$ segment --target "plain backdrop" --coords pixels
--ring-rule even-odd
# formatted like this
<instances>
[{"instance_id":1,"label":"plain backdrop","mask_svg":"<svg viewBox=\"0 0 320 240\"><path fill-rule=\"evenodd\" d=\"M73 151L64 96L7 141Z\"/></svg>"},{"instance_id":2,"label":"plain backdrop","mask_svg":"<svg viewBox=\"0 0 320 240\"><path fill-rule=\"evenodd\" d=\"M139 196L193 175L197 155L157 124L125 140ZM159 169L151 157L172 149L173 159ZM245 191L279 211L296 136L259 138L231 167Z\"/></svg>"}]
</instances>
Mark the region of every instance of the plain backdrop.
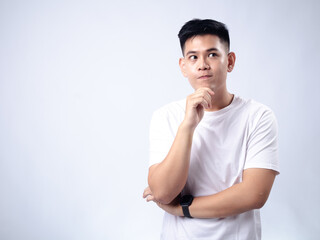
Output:
<instances>
[{"instance_id":1,"label":"plain backdrop","mask_svg":"<svg viewBox=\"0 0 320 240\"><path fill-rule=\"evenodd\" d=\"M236 65L232 73L228 75L228 87L231 92L246 98L252 98L272 108L278 118L279 128L281 174L277 177L267 204L261 209L263 240L308 240L319 239L320 231L320 179L319 102L320 82L319 75L320 1L241 1L237 0L217 1L149 1L145 0L125 1L88 0L84 1L30 1L0 0L0 240L72 240L127 239L148 240L159 239L163 212L153 203L146 203L142 198L142 192L147 185L149 124L152 112L163 105L185 97L194 91L181 73L178 66L178 60L181 55L177 34L183 23L194 18L212 18L226 23L230 31L231 49L237 56Z\"/></svg>"}]
</instances>

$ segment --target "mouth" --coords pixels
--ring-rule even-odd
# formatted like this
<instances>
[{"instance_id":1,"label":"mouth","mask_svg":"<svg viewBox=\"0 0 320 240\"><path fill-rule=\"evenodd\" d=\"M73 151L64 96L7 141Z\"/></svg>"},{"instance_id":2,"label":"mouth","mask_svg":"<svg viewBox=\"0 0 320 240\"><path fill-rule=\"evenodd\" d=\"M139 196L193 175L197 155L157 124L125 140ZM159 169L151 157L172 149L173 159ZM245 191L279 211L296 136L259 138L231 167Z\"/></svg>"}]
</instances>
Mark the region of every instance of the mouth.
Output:
<instances>
[{"instance_id":1,"label":"mouth","mask_svg":"<svg viewBox=\"0 0 320 240\"><path fill-rule=\"evenodd\" d=\"M200 79L204 80L212 77L212 75L204 75L197 78Z\"/></svg>"}]
</instances>

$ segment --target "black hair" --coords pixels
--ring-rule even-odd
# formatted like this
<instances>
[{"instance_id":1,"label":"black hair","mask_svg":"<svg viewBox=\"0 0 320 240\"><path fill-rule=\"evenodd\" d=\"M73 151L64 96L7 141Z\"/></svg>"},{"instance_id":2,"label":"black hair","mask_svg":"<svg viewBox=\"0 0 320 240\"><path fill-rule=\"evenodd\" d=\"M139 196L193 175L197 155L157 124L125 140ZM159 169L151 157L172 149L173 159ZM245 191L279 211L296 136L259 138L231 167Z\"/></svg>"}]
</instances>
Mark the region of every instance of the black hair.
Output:
<instances>
[{"instance_id":1,"label":"black hair","mask_svg":"<svg viewBox=\"0 0 320 240\"><path fill-rule=\"evenodd\" d=\"M198 19L194 19L185 23L182 27L178 34L183 55L184 55L184 51L185 43L188 39L199 35L204 35L209 34L218 36L222 42L226 43L228 52L230 48L230 42L228 30L225 24L222 23L211 19L203 19L205 20Z\"/></svg>"}]
</instances>

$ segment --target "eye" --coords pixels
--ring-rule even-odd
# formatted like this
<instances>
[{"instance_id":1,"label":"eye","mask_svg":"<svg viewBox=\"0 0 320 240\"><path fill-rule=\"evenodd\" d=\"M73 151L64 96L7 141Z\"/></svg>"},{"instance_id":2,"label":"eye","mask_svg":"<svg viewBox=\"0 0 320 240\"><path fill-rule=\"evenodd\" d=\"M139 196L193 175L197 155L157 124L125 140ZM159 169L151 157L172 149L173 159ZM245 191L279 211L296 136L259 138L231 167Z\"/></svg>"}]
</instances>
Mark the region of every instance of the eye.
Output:
<instances>
[{"instance_id":1,"label":"eye","mask_svg":"<svg viewBox=\"0 0 320 240\"><path fill-rule=\"evenodd\" d=\"M212 57L214 57L218 55L215 53L211 53L207 56Z\"/></svg>"},{"instance_id":2,"label":"eye","mask_svg":"<svg viewBox=\"0 0 320 240\"><path fill-rule=\"evenodd\" d=\"M192 60L196 60L197 58L197 56L193 55L189 56L189 59Z\"/></svg>"}]
</instances>

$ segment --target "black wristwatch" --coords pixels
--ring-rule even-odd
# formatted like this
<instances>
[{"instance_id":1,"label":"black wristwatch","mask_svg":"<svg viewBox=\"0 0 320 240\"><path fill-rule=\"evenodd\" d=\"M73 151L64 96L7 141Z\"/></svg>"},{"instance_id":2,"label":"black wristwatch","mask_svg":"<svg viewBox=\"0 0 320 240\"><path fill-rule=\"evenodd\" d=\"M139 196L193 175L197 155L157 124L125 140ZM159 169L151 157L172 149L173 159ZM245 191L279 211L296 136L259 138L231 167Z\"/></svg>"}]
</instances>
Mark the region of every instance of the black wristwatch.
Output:
<instances>
[{"instance_id":1,"label":"black wristwatch","mask_svg":"<svg viewBox=\"0 0 320 240\"><path fill-rule=\"evenodd\" d=\"M182 196L180 200L180 204L182 207L183 213L185 217L192 218L192 216L191 216L189 211L189 207L192 203L193 199L193 196L191 195L186 195Z\"/></svg>"}]
</instances>

